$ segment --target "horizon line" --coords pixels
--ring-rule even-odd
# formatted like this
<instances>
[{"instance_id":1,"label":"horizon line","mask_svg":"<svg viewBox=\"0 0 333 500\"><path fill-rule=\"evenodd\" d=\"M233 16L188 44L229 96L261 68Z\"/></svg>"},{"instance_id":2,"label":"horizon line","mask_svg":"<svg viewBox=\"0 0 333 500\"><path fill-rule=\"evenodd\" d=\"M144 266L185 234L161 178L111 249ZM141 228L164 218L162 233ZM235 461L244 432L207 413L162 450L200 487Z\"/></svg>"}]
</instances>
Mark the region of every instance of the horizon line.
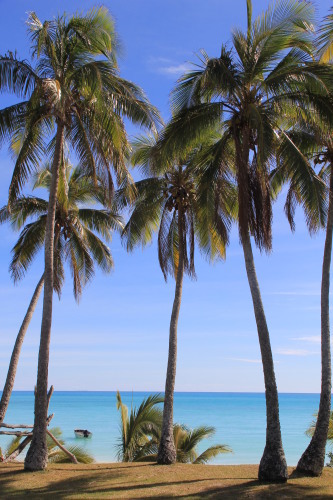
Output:
<instances>
[{"instance_id":1,"label":"horizon line","mask_svg":"<svg viewBox=\"0 0 333 500\"><path fill-rule=\"evenodd\" d=\"M183 391L175 391L175 394L260 394L264 395L266 391ZM65 392L96 393L100 392L105 393L115 393L119 390L93 390L73 389L59 389L54 391L54 393L59 392ZM133 393L164 393L164 391L158 390L129 390L125 389L118 392ZM301 394L308 395L320 395L320 392L288 392L282 391L277 394L293 395L297 395ZM34 390L22 390L18 389L13 391L13 393L23 392L30 393L34 393ZM0 394L2 394L2 390L0 390ZM333 389L332 394L333 396Z\"/></svg>"}]
</instances>

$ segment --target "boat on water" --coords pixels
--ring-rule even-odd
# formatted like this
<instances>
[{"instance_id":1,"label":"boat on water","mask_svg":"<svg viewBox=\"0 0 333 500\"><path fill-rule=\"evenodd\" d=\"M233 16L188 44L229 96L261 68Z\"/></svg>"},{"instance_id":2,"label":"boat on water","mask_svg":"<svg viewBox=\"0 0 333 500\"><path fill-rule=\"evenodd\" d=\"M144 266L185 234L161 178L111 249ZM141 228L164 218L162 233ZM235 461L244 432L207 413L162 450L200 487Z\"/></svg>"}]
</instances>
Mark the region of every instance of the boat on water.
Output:
<instances>
[{"instance_id":1,"label":"boat on water","mask_svg":"<svg viewBox=\"0 0 333 500\"><path fill-rule=\"evenodd\" d=\"M75 429L74 432L76 437L81 438L90 438L92 437L92 433L86 429Z\"/></svg>"}]
</instances>

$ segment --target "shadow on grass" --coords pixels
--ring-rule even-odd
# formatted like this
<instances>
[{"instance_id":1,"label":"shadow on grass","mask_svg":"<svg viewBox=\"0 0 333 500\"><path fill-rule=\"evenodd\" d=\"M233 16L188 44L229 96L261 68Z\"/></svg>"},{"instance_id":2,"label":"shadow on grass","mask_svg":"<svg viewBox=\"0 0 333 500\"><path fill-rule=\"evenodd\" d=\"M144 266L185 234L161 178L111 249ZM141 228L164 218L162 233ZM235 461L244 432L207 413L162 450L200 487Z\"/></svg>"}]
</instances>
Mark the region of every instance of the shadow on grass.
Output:
<instances>
[{"instance_id":1,"label":"shadow on grass","mask_svg":"<svg viewBox=\"0 0 333 500\"><path fill-rule=\"evenodd\" d=\"M0 499L27 497L36 498L67 499L73 495L77 498L85 497L106 498L118 498L123 497L138 500L144 498L157 498L165 500L172 498L196 499L205 498L210 500L225 499L238 499L247 498L264 500L273 498L290 499L310 498L315 500L332 498L332 494L318 494L316 485L312 486L292 483L276 484L261 483L257 480L231 477L227 478L208 477L193 479L184 479L163 481L163 474L153 477L139 477L135 474L128 474L126 469L134 467L127 466L95 468L90 474L86 469L75 469L75 473L78 477L69 477L54 481L50 477L50 484L43 486L38 486L38 474L47 478L48 472L34 473L35 485L31 488L26 480L24 488L19 490L15 482L21 474L23 483L28 474L22 470L16 470L0 473ZM69 468L63 469L58 467L51 472L62 471L70 472ZM230 485L230 481L243 481L239 484ZM210 486L217 481L220 485ZM140 469L147 466L139 464ZM191 493L193 486L196 491Z\"/></svg>"}]
</instances>

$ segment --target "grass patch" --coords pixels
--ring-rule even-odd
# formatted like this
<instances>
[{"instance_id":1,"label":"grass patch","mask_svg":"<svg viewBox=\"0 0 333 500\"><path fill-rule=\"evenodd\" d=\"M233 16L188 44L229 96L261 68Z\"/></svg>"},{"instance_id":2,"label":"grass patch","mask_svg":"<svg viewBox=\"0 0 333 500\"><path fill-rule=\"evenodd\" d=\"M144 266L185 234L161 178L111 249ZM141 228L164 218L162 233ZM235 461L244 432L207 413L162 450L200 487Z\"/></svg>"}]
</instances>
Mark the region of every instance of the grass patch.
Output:
<instances>
[{"instance_id":1,"label":"grass patch","mask_svg":"<svg viewBox=\"0 0 333 500\"><path fill-rule=\"evenodd\" d=\"M60 464L50 464L46 472L30 473L24 472L22 463L0 464L0 495L1 499L26 497L37 498L53 498L71 499L80 498L125 498L130 499L153 498L175 498L194 499L205 498L209 499L234 498L268 499L273 498L298 498L325 499L333 497L333 469L325 468L323 475L318 478L297 477L293 468L289 468L290 480L285 484L262 484L257 481L257 465L218 466L177 464L172 466L160 466L142 463L121 463L84 465Z\"/></svg>"}]
</instances>

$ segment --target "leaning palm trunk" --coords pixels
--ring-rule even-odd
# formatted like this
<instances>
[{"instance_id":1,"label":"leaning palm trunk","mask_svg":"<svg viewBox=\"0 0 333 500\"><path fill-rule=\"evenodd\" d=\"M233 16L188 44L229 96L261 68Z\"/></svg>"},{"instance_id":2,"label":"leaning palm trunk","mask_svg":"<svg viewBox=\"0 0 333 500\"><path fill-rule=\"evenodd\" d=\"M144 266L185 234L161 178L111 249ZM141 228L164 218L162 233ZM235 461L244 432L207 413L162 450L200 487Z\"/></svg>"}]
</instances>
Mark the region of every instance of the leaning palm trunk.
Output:
<instances>
[{"instance_id":1,"label":"leaning palm trunk","mask_svg":"<svg viewBox=\"0 0 333 500\"><path fill-rule=\"evenodd\" d=\"M2 394L0 404L0 427L4 419L12 392L15 380L18 363L23 342L29 325L44 285L44 274L39 281L32 297L27 311L17 336L13 350L9 366L6 380Z\"/></svg>"},{"instance_id":2,"label":"leaning palm trunk","mask_svg":"<svg viewBox=\"0 0 333 500\"><path fill-rule=\"evenodd\" d=\"M47 422L47 396L49 352L52 317L53 285L54 251L54 231L55 221L56 201L59 178L59 172L61 164L64 141L64 126L63 122L57 121L57 127L55 153L52 166L52 176L49 199L45 238L45 262L44 279L45 277L43 307L38 365L37 383L35 399L35 416L32 442L25 459L25 469L33 471L46 469L48 457L46 434Z\"/></svg>"},{"instance_id":3,"label":"leaning palm trunk","mask_svg":"<svg viewBox=\"0 0 333 500\"><path fill-rule=\"evenodd\" d=\"M330 273L332 246L333 220L333 165L331 168L328 215L324 251L322 271L321 298L321 353L322 365L320 402L318 415L314 433L309 445L301 457L297 465L297 470L310 475L318 476L322 473L325 457L325 451L329 426L331 407L331 361L330 338L329 307Z\"/></svg>"},{"instance_id":4,"label":"leaning palm trunk","mask_svg":"<svg viewBox=\"0 0 333 500\"><path fill-rule=\"evenodd\" d=\"M282 443L279 415L279 410L278 395L272 354L268 329L255 268L250 238L248 231L242 238L242 243L247 274L252 297L257 327L263 366L265 388L267 421L266 436L266 443L263 455L260 462L258 475L259 480L280 481L286 481L288 477L287 466Z\"/></svg>"},{"instance_id":5,"label":"leaning palm trunk","mask_svg":"<svg viewBox=\"0 0 333 500\"><path fill-rule=\"evenodd\" d=\"M179 259L176 280L175 294L170 324L169 346L167 372L166 376L165 395L163 413L162 429L157 460L158 464L168 465L176 462L176 451L173 434L173 410L174 392L176 372L177 352L177 331L178 321L181 303L182 289L184 269L184 252L183 229L183 210L179 203L178 218L179 248Z\"/></svg>"}]
</instances>

